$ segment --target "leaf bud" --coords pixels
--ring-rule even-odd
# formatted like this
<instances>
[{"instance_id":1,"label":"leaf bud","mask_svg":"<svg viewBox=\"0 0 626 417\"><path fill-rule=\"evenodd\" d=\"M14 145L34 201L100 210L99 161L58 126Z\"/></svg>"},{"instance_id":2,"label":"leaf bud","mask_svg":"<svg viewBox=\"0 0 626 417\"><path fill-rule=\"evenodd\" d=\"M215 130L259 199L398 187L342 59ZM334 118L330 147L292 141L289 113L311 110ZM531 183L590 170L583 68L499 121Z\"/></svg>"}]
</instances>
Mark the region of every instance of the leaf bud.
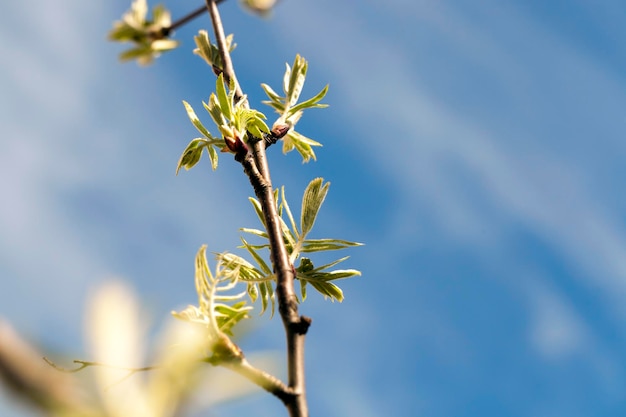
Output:
<instances>
[{"instance_id":1,"label":"leaf bud","mask_svg":"<svg viewBox=\"0 0 626 417\"><path fill-rule=\"evenodd\" d=\"M286 124L278 124L273 126L271 132L273 136L277 139L280 139L285 136L288 132L290 128L290 126Z\"/></svg>"},{"instance_id":2,"label":"leaf bud","mask_svg":"<svg viewBox=\"0 0 626 417\"><path fill-rule=\"evenodd\" d=\"M248 153L248 148L246 144L237 136L234 138L226 136L224 138L227 148L232 152L236 154L244 153Z\"/></svg>"}]
</instances>

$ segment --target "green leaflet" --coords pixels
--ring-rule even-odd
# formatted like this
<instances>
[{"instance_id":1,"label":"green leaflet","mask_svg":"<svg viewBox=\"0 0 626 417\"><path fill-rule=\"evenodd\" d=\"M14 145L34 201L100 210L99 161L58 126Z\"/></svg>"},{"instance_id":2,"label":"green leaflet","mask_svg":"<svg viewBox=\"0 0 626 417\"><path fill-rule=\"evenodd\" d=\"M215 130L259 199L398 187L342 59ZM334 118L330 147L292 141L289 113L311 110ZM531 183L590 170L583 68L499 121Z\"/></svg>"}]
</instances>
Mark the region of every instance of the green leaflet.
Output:
<instances>
[{"instance_id":1,"label":"green leaflet","mask_svg":"<svg viewBox=\"0 0 626 417\"><path fill-rule=\"evenodd\" d=\"M186 110L188 116L191 122L196 128L199 132L207 138L213 138L209 132L200 121L192 107L187 102L183 100L183 104Z\"/></svg>"},{"instance_id":2,"label":"green leaflet","mask_svg":"<svg viewBox=\"0 0 626 417\"><path fill-rule=\"evenodd\" d=\"M183 152L181 156L177 165L176 173L177 175L181 167L183 167L187 170L191 169L200 160L202 151L207 145L208 141L203 138L196 138L191 141ZM208 148L210 149L210 145Z\"/></svg>"},{"instance_id":3,"label":"green leaflet","mask_svg":"<svg viewBox=\"0 0 626 417\"><path fill-rule=\"evenodd\" d=\"M220 74L217 79L216 84L216 93L218 102L222 113L227 120L232 120L232 102L229 98L224 81L223 74Z\"/></svg>"},{"instance_id":4,"label":"green leaflet","mask_svg":"<svg viewBox=\"0 0 626 417\"><path fill-rule=\"evenodd\" d=\"M305 191L302 201L302 208L301 225L302 235L305 236L309 233L312 228L321 206L327 194L330 183L328 182L323 185L323 178L317 178L310 182Z\"/></svg>"},{"instance_id":5,"label":"green leaflet","mask_svg":"<svg viewBox=\"0 0 626 417\"><path fill-rule=\"evenodd\" d=\"M330 281L361 275L360 271L351 269L345 270L340 270L324 271L349 257L345 257L336 261L315 269L311 260L303 257L299 266L296 270L296 276L301 282L309 283L319 292L326 297L328 297L332 300L343 301L343 293L339 287ZM307 295L304 293L303 297Z\"/></svg>"},{"instance_id":6,"label":"green leaflet","mask_svg":"<svg viewBox=\"0 0 626 417\"><path fill-rule=\"evenodd\" d=\"M329 86L327 84L318 94L310 99L300 103L299 104L289 108L289 110L287 113L287 118L288 118L300 111L309 108L325 108L329 106L326 104L320 104L319 102L324 98L328 91Z\"/></svg>"},{"instance_id":7,"label":"green leaflet","mask_svg":"<svg viewBox=\"0 0 626 417\"><path fill-rule=\"evenodd\" d=\"M218 164L218 154L213 147L223 147L223 139L214 138L201 122L193 109L186 101L182 101L189 119L196 128L204 137L193 139L188 145L182 154L177 165L176 173L177 175L181 167L189 170L198 163L201 157L203 149L206 149L208 155L211 162L212 169L216 171Z\"/></svg>"}]
</instances>

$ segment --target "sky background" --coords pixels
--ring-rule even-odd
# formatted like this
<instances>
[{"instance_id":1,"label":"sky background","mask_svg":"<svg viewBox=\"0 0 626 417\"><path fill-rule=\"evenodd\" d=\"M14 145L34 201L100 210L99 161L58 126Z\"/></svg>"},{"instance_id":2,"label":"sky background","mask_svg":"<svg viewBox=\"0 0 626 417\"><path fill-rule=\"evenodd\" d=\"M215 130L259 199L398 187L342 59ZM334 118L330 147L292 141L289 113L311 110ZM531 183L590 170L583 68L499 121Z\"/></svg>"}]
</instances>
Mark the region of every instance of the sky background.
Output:
<instances>
[{"instance_id":1,"label":"sky background","mask_svg":"<svg viewBox=\"0 0 626 417\"><path fill-rule=\"evenodd\" d=\"M300 312L314 318L307 340L308 392L312 416L622 416L626 411L626 201L624 190L626 147L626 5L621 1L376 1L284 1L269 20L250 16L230 0L221 6L225 28L239 43L233 58L241 85L255 106L263 99L261 81L280 89L284 67L298 52L310 61L304 96L311 96L329 83L328 109L307 112L298 131L323 143L316 161L303 166L298 154L281 155L279 147L269 149L273 183L284 186L295 209L308 182L319 175L333 183L314 230L314 237L335 237L367 243L351 251L345 267L360 269L364 275L341 283L346 299L334 304L311 292ZM170 320L169 312L195 302L193 256L204 242L213 251L233 250L239 243L238 228L258 226L247 197L252 193L239 165L223 154L218 170L212 173L206 159L191 171L173 176L180 153L196 134L180 101L187 100L210 128L210 117L200 109L214 87L214 76L205 63L191 53L194 33L210 24L204 16L175 33L184 44L146 69L116 61L123 46L106 42L106 32L129 7L129 2L38 1L6 2L0 8L0 242L0 316L44 350L83 359L90 356L83 339L85 303L99 284L115 277L131 284L154 323ZM281 321L264 316L253 321L256 328L240 341L245 352L282 350ZM279 402L263 393L197 415L226 416L244 415L271 416L285 412ZM30 417L31 413L0 390L0 416ZM198 1L168 3L175 19L198 7Z\"/></svg>"}]
</instances>

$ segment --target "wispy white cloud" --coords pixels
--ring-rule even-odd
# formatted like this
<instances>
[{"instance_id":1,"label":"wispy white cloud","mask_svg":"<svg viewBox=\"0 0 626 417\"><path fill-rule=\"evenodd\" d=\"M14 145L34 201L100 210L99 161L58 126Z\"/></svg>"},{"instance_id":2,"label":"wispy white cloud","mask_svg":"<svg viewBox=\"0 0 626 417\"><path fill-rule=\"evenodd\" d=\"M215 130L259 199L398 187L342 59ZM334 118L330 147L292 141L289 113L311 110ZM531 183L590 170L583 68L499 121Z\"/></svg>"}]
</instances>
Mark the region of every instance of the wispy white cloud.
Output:
<instances>
[{"instance_id":1,"label":"wispy white cloud","mask_svg":"<svg viewBox=\"0 0 626 417\"><path fill-rule=\"evenodd\" d=\"M531 306L532 317L530 323L530 340L534 349L543 357L548 360L567 360L587 349L588 337L582 324L583 320L576 311L575 307L561 297L558 292L547 289L544 284L535 282L534 286L529 292L529 299Z\"/></svg>"}]
</instances>

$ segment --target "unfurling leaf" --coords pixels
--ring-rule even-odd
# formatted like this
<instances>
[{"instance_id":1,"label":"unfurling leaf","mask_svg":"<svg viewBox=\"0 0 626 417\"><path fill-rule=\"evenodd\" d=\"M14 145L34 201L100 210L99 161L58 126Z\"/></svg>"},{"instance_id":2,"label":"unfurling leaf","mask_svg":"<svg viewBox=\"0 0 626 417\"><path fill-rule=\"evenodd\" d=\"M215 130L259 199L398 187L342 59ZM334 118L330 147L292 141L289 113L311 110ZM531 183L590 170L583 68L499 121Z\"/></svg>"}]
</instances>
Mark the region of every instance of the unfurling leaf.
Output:
<instances>
[{"instance_id":1,"label":"unfurling leaf","mask_svg":"<svg viewBox=\"0 0 626 417\"><path fill-rule=\"evenodd\" d=\"M301 247L300 250L303 253L312 252L327 251L345 249L349 247L353 247L362 246L362 244L360 243L336 239L307 239Z\"/></svg>"},{"instance_id":2,"label":"unfurling leaf","mask_svg":"<svg viewBox=\"0 0 626 417\"><path fill-rule=\"evenodd\" d=\"M228 269L236 272L238 279L243 282L247 283L248 287L248 293L255 294L255 297L260 295L262 307L261 314L266 311L267 307L271 302L271 314L273 315L275 307L274 291L271 283L275 280L275 275L272 273L264 262L261 265L261 269L256 268L244 259L233 254L227 253L218 255L221 263ZM249 287L256 287L254 290Z\"/></svg>"},{"instance_id":3,"label":"unfurling leaf","mask_svg":"<svg viewBox=\"0 0 626 417\"><path fill-rule=\"evenodd\" d=\"M312 146L322 146L320 143L308 138L293 130L290 130L283 139L283 153L285 154L289 152L295 148L302 157L303 159L303 163L309 162L311 159L316 160L316 156L314 150L313 152Z\"/></svg>"},{"instance_id":4,"label":"unfurling leaf","mask_svg":"<svg viewBox=\"0 0 626 417\"><path fill-rule=\"evenodd\" d=\"M320 208L327 194L330 183L323 184L323 178L317 178L310 182L305 191L302 199L301 228L303 237L307 235L312 228L318 214Z\"/></svg>"},{"instance_id":5,"label":"unfurling leaf","mask_svg":"<svg viewBox=\"0 0 626 417\"><path fill-rule=\"evenodd\" d=\"M319 102L324 98L327 93L329 87L327 84L317 95L311 98L292 107L290 107L287 113L287 118L289 118L295 114L305 109L312 108L325 108L329 106L326 104L320 104Z\"/></svg>"},{"instance_id":6,"label":"unfurling leaf","mask_svg":"<svg viewBox=\"0 0 626 417\"><path fill-rule=\"evenodd\" d=\"M226 119L231 120L233 119L232 114L232 109L233 105L231 100L229 100L229 96L226 91L226 87L224 81L223 74L220 74L217 79L216 84L216 93L218 102L222 113Z\"/></svg>"},{"instance_id":7,"label":"unfurling leaf","mask_svg":"<svg viewBox=\"0 0 626 417\"><path fill-rule=\"evenodd\" d=\"M183 100L183 103L189 118L192 123L196 128L199 132L207 138L212 138L212 136L209 132L200 121L192 107L187 102Z\"/></svg>"},{"instance_id":8,"label":"unfurling leaf","mask_svg":"<svg viewBox=\"0 0 626 417\"><path fill-rule=\"evenodd\" d=\"M305 81L308 64L306 60L298 54L295 59L293 65L294 66L290 68L288 64L284 79L284 90L287 99L286 104L290 107L294 106L297 102L302 90Z\"/></svg>"},{"instance_id":9,"label":"unfurling leaf","mask_svg":"<svg viewBox=\"0 0 626 417\"><path fill-rule=\"evenodd\" d=\"M188 170L198 163L202 155L202 150L206 149L210 160L212 169L216 171L218 164L218 154L213 147L224 147L224 141L212 136L199 119L191 106L185 101L183 101L189 119L196 128L204 137L192 140L184 151L177 165L176 174L183 167Z\"/></svg>"},{"instance_id":10,"label":"unfurling leaf","mask_svg":"<svg viewBox=\"0 0 626 417\"><path fill-rule=\"evenodd\" d=\"M240 321L248 317L248 312L253 307L247 306L242 298L246 295L246 291L235 294L228 294L238 283L238 270L229 268L224 265L220 256L218 260L215 274L211 273L206 256L206 245L202 245L197 254L195 261L195 280L198 297L198 306L190 306L181 312L174 312L174 317L203 324L207 329L210 343L213 348L218 344L222 348L235 345L229 344L226 335L231 334L232 328ZM230 352L236 355L237 352Z\"/></svg>"},{"instance_id":11,"label":"unfurling leaf","mask_svg":"<svg viewBox=\"0 0 626 417\"><path fill-rule=\"evenodd\" d=\"M200 30L198 34L194 38L197 48L192 52L204 59L207 64L211 66L216 73L221 73L223 70L223 65L221 55L217 46L217 45L211 43L208 34L206 30ZM235 49L236 45L232 42L233 38L232 33L226 37L226 47L230 53Z\"/></svg>"},{"instance_id":12,"label":"unfurling leaf","mask_svg":"<svg viewBox=\"0 0 626 417\"><path fill-rule=\"evenodd\" d=\"M335 300L340 302L344 300L343 291L339 287L331 282L319 281L308 281L312 286L326 298L327 297L334 301Z\"/></svg>"},{"instance_id":13,"label":"unfurling leaf","mask_svg":"<svg viewBox=\"0 0 626 417\"><path fill-rule=\"evenodd\" d=\"M337 270L325 272L325 270L341 262L348 258L346 257L318 268L314 268L313 263L307 258L302 258L300 265L296 270L296 278L300 280L303 286L302 282L311 284L316 290L326 297L330 297L332 300L343 301L343 293L340 288L330 281L362 275L358 270Z\"/></svg>"}]
</instances>

